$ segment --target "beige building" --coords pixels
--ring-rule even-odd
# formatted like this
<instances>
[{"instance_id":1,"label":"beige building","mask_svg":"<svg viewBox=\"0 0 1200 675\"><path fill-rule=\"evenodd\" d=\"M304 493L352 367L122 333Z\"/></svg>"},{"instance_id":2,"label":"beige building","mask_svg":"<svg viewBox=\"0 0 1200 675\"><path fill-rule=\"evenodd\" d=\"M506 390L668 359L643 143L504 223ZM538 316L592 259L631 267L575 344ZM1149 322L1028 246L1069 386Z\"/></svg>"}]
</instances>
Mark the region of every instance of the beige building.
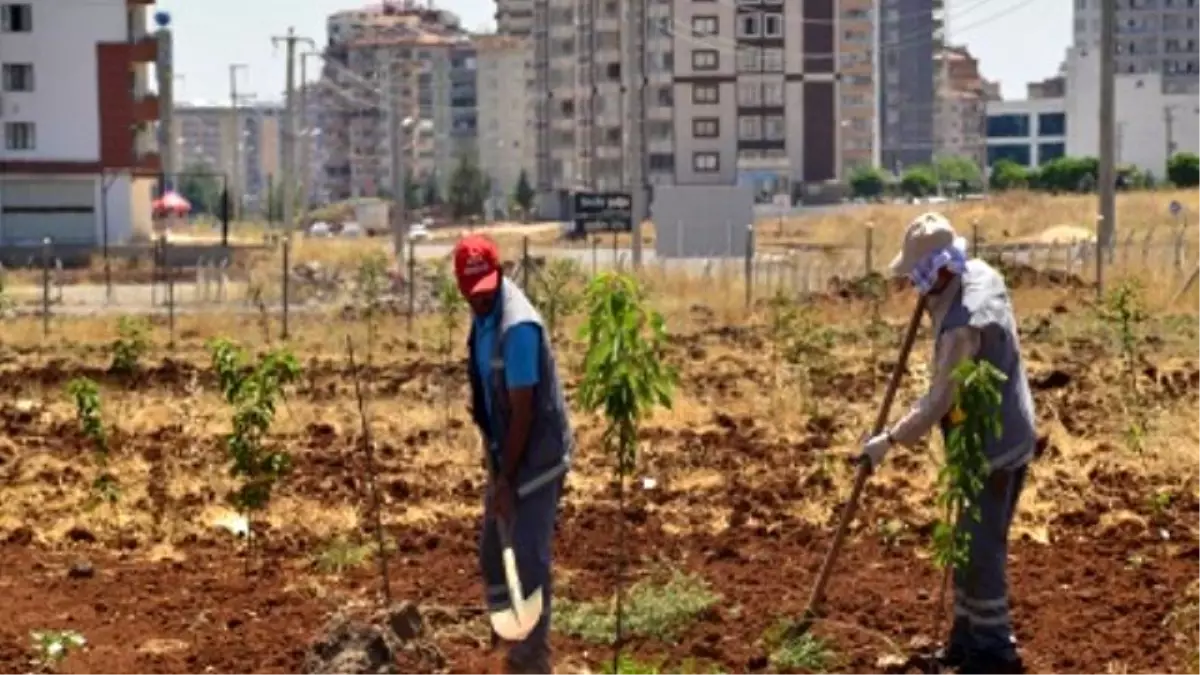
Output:
<instances>
[{"instance_id":1,"label":"beige building","mask_svg":"<svg viewBox=\"0 0 1200 675\"><path fill-rule=\"evenodd\" d=\"M264 207L269 181L280 177L280 139L282 107L277 105L257 105L241 107L235 117L228 105L182 104L175 107L173 118L173 135L177 144L177 164L182 171L204 168L223 175L231 187L231 197L240 197L243 211L258 211Z\"/></svg>"},{"instance_id":2,"label":"beige building","mask_svg":"<svg viewBox=\"0 0 1200 675\"><path fill-rule=\"evenodd\" d=\"M532 103L528 94L533 69L529 41L515 36L484 35L473 37L477 56L477 88L478 102L477 139L480 169L491 178L492 196L500 207L506 206L523 170L532 187L535 180L535 149L533 141Z\"/></svg>"},{"instance_id":3,"label":"beige building","mask_svg":"<svg viewBox=\"0 0 1200 675\"><path fill-rule=\"evenodd\" d=\"M987 156L986 119L988 101L999 99L997 86L981 77L977 60L965 46L949 46L937 54L937 103L935 125L935 156L968 157L981 167L986 166Z\"/></svg>"},{"instance_id":4,"label":"beige building","mask_svg":"<svg viewBox=\"0 0 1200 675\"><path fill-rule=\"evenodd\" d=\"M879 148L875 146L879 135L876 126L877 104L875 76L875 23L874 0L841 0L839 4L841 19L840 33L839 70L841 77L839 92L841 176L859 166L877 166L880 161Z\"/></svg>"}]
</instances>

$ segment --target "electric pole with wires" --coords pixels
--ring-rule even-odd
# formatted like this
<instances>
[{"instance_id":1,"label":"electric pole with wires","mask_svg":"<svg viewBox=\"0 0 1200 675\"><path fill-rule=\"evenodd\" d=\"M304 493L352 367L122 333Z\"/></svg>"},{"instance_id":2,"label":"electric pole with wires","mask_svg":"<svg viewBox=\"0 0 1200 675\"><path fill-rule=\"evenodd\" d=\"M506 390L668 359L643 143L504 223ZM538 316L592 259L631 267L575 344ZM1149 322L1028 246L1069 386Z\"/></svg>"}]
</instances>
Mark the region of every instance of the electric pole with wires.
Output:
<instances>
[{"instance_id":1,"label":"electric pole with wires","mask_svg":"<svg viewBox=\"0 0 1200 675\"><path fill-rule=\"evenodd\" d=\"M294 217L296 183L296 110L295 75L296 45L301 42L316 51L317 45L313 39L296 35L293 27L289 27L286 36L275 36L271 38L273 46L277 47L282 42L285 46L286 52L285 87L285 102L281 138L282 207L283 225L286 232L290 235L295 226Z\"/></svg>"},{"instance_id":2,"label":"electric pole with wires","mask_svg":"<svg viewBox=\"0 0 1200 675\"><path fill-rule=\"evenodd\" d=\"M1115 179L1115 54L1116 0L1101 0L1101 53L1099 94L1099 168L1098 172L1100 221L1097 228L1096 247L1096 279L1097 293L1103 295L1103 273L1104 259L1116 234Z\"/></svg>"}]
</instances>

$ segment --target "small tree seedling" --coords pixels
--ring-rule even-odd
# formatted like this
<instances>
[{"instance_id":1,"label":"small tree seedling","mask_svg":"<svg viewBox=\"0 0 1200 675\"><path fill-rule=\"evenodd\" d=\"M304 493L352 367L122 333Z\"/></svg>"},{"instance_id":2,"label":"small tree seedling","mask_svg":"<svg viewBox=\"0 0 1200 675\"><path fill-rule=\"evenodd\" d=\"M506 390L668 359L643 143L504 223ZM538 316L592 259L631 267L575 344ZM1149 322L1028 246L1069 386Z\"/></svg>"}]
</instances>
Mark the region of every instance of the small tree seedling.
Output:
<instances>
[{"instance_id":1,"label":"small tree seedling","mask_svg":"<svg viewBox=\"0 0 1200 675\"><path fill-rule=\"evenodd\" d=\"M267 507L275 484L291 470L291 457L286 451L268 449L266 442L284 387L300 377L300 366L292 354L284 349L269 352L256 363L250 364L242 348L228 339L217 339L210 344L212 364L224 397L233 409L232 429L226 439L226 446L232 463L230 474L242 482L230 500L247 521L247 546L252 550L253 514Z\"/></svg>"},{"instance_id":2,"label":"small tree seedling","mask_svg":"<svg viewBox=\"0 0 1200 675\"><path fill-rule=\"evenodd\" d=\"M625 480L635 467L637 454L639 425L657 407L671 407L677 375L675 368L663 362L668 333L662 315L646 306L644 293L635 278L618 273L606 272L594 278L585 290L586 322L580 333L587 346L584 364L584 375L578 394L581 405L588 411L602 411L606 421L602 441L606 450L615 455L618 508L618 558L616 617L613 670L619 669L623 637L623 580L626 561L625 522Z\"/></svg>"},{"instance_id":3,"label":"small tree seedling","mask_svg":"<svg viewBox=\"0 0 1200 675\"><path fill-rule=\"evenodd\" d=\"M560 324L580 310L583 300L582 288L585 282L585 277L578 263L571 258L554 258L535 274L535 279L530 288L531 299L543 313L551 340L557 341Z\"/></svg>"},{"instance_id":4,"label":"small tree seedling","mask_svg":"<svg viewBox=\"0 0 1200 675\"><path fill-rule=\"evenodd\" d=\"M137 371L141 359L149 349L148 335L149 331L149 324L147 320L141 317L120 317L118 325L118 336L112 345L112 361L109 369L111 373L126 376L132 375Z\"/></svg>"},{"instance_id":5,"label":"small tree seedling","mask_svg":"<svg viewBox=\"0 0 1200 675\"><path fill-rule=\"evenodd\" d=\"M933 535L933 560L939 568L953 567L965 570L969 562L971 537L969 530L957 526L956 517L968 518L978 523L981 517L978 497L984 486L989 470L985 447L989 441L1000 437L1002 430L1000 410L1002 399L1000 388L1007 377L986 360L965 360L953 370L952 377L957 386L945 447L945 460L937 475L938 495L935 501L944 517L935 525Z\"/></svg>"},{"instance_id":6,"label":"small tree seedling","mask_svg":"<svg viewBox=\"0 0 1200 675\"><path fill-rule=\"evenodd\" d=\"M113 505L118 501L120 493L119 481L109 472L109 447L108 438L103 419L102 403L98 387L95 382L87 378L75 378L68 383L67 391L75 405L80 432L92 445L97 472L92 484L92 505L103 502Z\"/></svg>"},{"instance_id":7,"label":"small tree seedling","mask_svg":"<svg viewBox=\"0 0 1200 675\"><path fill-rule=\"evenodd\" d=\"M86 645L86 640L83 635L76 631L70 630L44 630L31 632L30 637L34 654L32 661L34 665L50 670L56 670L61 662L73 651Z\"/></svg>"},{"instance_id":8,"label":"small tree seedling","mask_svg":"<svg viewBox=\"0 0 1200 675\"><path fill-rule=\"evenodd\" d=\"M1135 281L1124 281L1106 295L1100 314L1115 335L1124 364L1127 385L1124 389L1124 405L1127 415L1125 436L1129 448L1135 452L1141 452L1147 432L1148 420L1138 384L1137 369L1142 357L1140 348L1142 343L1141 328L1147 317L1143 306L1141 286Z\"/></svg>"},{"instance_id":9,"label":"small tree seedling","mask_svg":"<svg viewBox=\"0 0 1200 675\"><path fill-rule=\"evenodd\" d=\"M382 308L382 298L389 284L389 278L387 272L387 258L381 253L375 253L362 258L357 269L356 295L367 324L367 347L366 360L369 365L373 362L373 351L378 329L378 318Z\"/></svg>"},{"instance_id":10,"label":"small tree seedling","mask_svg":"<svg viewBox=\"0 0 1200 675\"><path fill-rule=\"evenodd\" d=\"M438 267L434 279L434 292L439 310L441 331L437 349L442 358L446 373L449 373L455 345L454 341L460 319L467 309L467 304L452 274L445 267ZM442 380L443 388L443 404L446 434L449 435L450 407L450 383L452 378L444 376Z\"/></svg>"}]
</instances>

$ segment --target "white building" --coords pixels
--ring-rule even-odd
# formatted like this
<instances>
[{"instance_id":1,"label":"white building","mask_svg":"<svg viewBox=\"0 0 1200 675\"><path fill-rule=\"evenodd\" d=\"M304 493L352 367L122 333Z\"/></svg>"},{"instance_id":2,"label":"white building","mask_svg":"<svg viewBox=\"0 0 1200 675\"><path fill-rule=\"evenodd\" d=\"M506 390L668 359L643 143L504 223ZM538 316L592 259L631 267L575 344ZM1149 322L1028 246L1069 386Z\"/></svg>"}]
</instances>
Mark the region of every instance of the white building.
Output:
<instances>
[{"instance_id":1,"label":"white building","mask_svg":"<svg viewBox=\"0 0 1200 675\"><path fill-rule=\"evenodd\" d=\"M532 76L531 52L527 40L510 36L486 35L473 38L477 53L478 120L477 125L479 161L481 170L491 178L491 195L499 207L505 208L523 170L532 188L535 180L535 162L529 81Z\"/></svg>"},{"instance_id":2,"label":"white building","mask_svg":"<svg viewBox=\"0 0 1200 675\"><path fill-rule=\"evenodd\" d=\"M1161 82L1166 92L1196 94L1200 89L1200 41L1197 30L1200 19L1200 4L1195 0L1130 0L1130 2L1116 2L1116 70L1122 74L1160 73L1163 78ZM1074 48L1099 49L1101 34L1101 0L1074 0Z\"/></svg>"},{"instance_id":3,"label":"white building","mask_svg":"<svg viewBox=\"0 0 1200 675\"><path fill-rule=\"evenodd\" d=\"M1099 53L1085 48L1069 49L1065 65L1065 96L1061 98L1043 98L1015 101L996 101L988 104L988 166L1005 157L1025 166L1037 166L1059 156L1099 156ZM1161 178L1165 175L1167 159L1176 152L1200 152L1200 103L1193 94L1165 94L1161 74L1157 73L1118 74L1115 82L1116 160L1119 165L1131 165Z\"/></svg>"},{"instance_id":4,"label":"white building","mask_svg":"<svg viewBox=\"0 0 1200 675\"><path fill-rule=\"evenodd\" d=\"M159 48L156 38L146 30L148 9L153 0L90 0L86 2L44 1L0 4L0 125L4 131L0 151L0 245L39 244L46 236L61 244L98 244L106 238L110 243L127 240L136 232L148 234L151 230L150 203L160 163L153 131L159 114L157 97L149 92L147 66L156 60Z\"/></svg>"}]
</instances>

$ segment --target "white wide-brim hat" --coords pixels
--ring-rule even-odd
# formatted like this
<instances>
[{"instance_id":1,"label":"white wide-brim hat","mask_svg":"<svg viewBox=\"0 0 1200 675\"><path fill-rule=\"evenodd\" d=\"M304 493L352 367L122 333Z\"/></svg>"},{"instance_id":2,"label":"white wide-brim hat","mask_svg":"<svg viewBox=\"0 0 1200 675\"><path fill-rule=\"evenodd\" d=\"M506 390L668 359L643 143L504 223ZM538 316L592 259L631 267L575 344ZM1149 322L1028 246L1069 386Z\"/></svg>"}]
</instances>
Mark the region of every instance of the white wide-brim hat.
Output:
<instances>
[{"instance_id":1,"label":"white wide-brim hat","mask_svg":"<svg viewBox=\"0 0 1200 675\"><path fill-rule=\"evenodd\" d=\"M966 252L966 241L957 235L951 224L942 214L935 212L927 212L917 217L909 223L906 229L901 251L892 261L889 266L891 274L896 277L907 276L920 261L930 254L950 246L956 246Z\"/></svg>"}]
</instances>

